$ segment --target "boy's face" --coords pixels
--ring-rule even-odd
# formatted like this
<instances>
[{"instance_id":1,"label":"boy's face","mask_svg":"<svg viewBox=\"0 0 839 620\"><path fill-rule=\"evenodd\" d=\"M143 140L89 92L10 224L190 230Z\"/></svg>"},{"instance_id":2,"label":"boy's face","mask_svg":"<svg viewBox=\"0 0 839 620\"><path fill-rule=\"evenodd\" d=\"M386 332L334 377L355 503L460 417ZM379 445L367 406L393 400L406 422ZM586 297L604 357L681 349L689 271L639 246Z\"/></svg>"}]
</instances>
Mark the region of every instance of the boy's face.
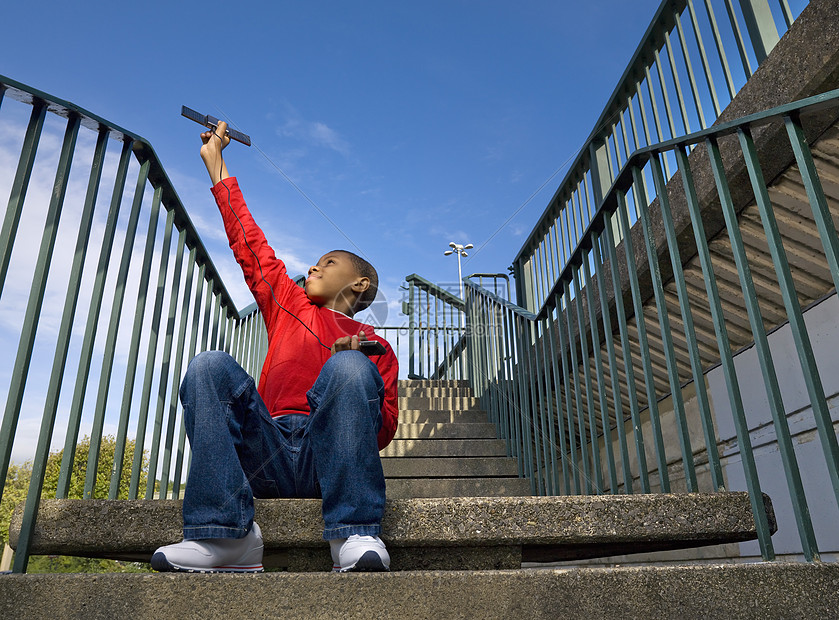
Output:
<instances>
[{"instance_id":1,"label":"boy's face","mask_svg":"<svg viewBox=\"0 0 839 620\"><path fill-rule=\"evenodd\" d=\"M357 271L350 257L341 252L330 252L320 258L317 264L309 268L305 286L306 295L318 306L325 306L342 296L351 296L353 291L359 293L367 288L368 279L361 276Z\"/></svg>"}]
</instances>

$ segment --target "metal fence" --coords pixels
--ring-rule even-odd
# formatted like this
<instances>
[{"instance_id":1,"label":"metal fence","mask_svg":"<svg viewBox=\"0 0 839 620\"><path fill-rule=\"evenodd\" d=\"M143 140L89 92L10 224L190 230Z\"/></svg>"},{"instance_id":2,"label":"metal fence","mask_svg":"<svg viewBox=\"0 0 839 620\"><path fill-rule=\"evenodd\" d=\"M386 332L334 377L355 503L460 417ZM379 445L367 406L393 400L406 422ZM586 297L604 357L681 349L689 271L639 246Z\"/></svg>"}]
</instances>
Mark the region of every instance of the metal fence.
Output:
<instances>
[{"instance_id":1,"label":"metal fence","mask_svg":"<svg viewBox=\"0 0 839 620\"><path fill-rule=\"evenodd\" d=\"M104 427L115 428L115 455L108 498L117 498L120 479L130 476L128 498L177 497L186 463L185 435L178 402L178 380L189 359L199 351L215 348L229 352L256 377L267 346L264 326L254 306L238 312L178 196L150 145L142 138L80 108L0 76L0 122L25 108L30 111L8 192L8 203L0 237L0 298L5 336L20 330L16 355L10 352L4 376L9 384L0 432L0 480L5 482L22 410L42 409L26 506L14 570L24 571L54 432L66 434L57 497L67 497L79 435L83 426L91 438L83 497L92 497ZM17 240L20 223L44 230L36 254L27 234ZM129 431L135 439L132 471L121 471ZM40 179L54 177L50 196L37 195L33 175ZM56 247L75 237L75 249L54 257ZM91 238L102 239L96 258L88 251ZM63 124L63 137L55 157L55 138ZM66 194L70 183L87 189ZM22 303L27 285L30 291L23 311ZM27 417L27 429L36 427Z\"/></svg>"},{"instance_id":2,"label":"metal fence","mask_svg":"<svg viewBox=\"0 0 839 620\"><path fill-rule=\"evenodd\" d=\"M839 276L839 243L834 222L839 219L839 159L839 90L637 151L624 166L538 314L516 306L467 279L465 304L468 378L503 437L513 444L523 474L531 478L534 494L720 491L729 488L726 479L742 479L751 495L763 559L775 556L763 502L761 482L776 474L758 471L754 453L755 431L775 436L788 498L805 559L819 559L819 543L808 505L832 491L832 515L839 506L839 449L828 397L839 392L839 385L823 368L833 368L829 351L823 352L821 368L813 344L827 334L806 325L804 310L835 299ZM824 486L806 491L795 446L804 442L803 424L820 454L809 473L825 469ZM785 352L798 365L788 373L801 375L796 389L806 395L804 404L795 405L777 369ZM720 454L730 450L720 428L733 426L736 460ZM779 329L789 332L786 352L769 343ZM667 183L663 162L670 155L677 164L676 175ZM758 412L743 393L760 396ZM750 371L739 358L755 356ZM758 388L742 376L757 376ZM798 437L789 432L794 415Z\"/></svg>"},{"instance_id":3,"label":"metal fence","mask_svg":"<svg viewBox=\"0 0 839 620\"><path fill-rule=\"evenodd\" d=\"M582 239L604 195L631 154L638 149L707 128L712 124L791 24L795 16L786 0L664 0L588 138L513 263L518 303L532 312L538 311L547 301L563 267ZM675 168L672 158L664 157L661 162L666 179Z\"/></svg>"}]
</instances>

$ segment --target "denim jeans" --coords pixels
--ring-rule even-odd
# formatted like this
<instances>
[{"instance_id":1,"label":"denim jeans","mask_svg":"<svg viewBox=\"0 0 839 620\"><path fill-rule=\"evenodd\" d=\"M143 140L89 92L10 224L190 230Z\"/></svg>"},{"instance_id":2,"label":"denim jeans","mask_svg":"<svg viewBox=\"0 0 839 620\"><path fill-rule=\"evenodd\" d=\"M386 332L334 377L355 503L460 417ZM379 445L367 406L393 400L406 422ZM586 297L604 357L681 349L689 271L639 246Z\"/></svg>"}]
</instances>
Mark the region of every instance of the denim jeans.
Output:
<instances>
[{"instance_id":1,"label":"denim jeans","mask_svg":"<svg viewBox=\"0 0 839 620\"><path fill-rule=\"evenodd\" d=\"M342 351L329 358L307 396L311 414L288 414L272 419L252 379L230 355L216 350L199 354L190 363L179 391L192 455L183 504L184 539L240 538L250 530L254 514L254 498L321 497L326 540L354 535L379 535L385 500L385 484L376 438L382 424L381 405L384 395L383 382L376 366L359 351Z\"/></svg>"}]
</instances>

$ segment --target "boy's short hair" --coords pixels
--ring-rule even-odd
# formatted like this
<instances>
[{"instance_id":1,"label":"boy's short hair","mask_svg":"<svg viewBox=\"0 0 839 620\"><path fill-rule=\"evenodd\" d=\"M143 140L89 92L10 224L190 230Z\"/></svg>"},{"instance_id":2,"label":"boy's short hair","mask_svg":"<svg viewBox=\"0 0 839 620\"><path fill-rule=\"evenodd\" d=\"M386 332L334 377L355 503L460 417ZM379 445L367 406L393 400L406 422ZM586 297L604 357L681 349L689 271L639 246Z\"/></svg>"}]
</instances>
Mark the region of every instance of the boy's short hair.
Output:
<instances>
[{"instance_id":1,"label":"boy's short hair","mask_svg":"<svg viewBox=\"0 0 839 620\"><path fill-rule=\"evenodd\" d=\"M378 275L376 270L368 261L353 253L347 250L333 250L333 252L339 252L349 256L354 267L360 276L368 278L370 285L367 290L360 295L353 309L354 312L359 312L369 307L376 298L378 287Z\"/></svg>"}]
</instances>

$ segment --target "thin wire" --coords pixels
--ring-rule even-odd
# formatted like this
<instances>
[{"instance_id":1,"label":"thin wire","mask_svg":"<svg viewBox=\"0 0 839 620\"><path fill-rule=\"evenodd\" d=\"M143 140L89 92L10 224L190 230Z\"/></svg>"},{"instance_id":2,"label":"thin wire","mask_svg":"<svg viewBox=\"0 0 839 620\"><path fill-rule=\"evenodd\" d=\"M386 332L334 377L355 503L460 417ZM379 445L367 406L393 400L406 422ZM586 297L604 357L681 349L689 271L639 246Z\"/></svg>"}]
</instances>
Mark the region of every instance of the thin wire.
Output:
<instances>
[{"instance_id":1,"label":"thin wire","mask_svg":"<svg viewBox=\"0 0 839 620\"><path fill-rule=\"evenodd\" d=\"M316 338L319 344L328 350L332 349L324 344L313 330L308 326L296 315L281 304L276 297L272 286L265 277L258 257L249 244L243 224L233 208L231 202L231 194L230 189L221 177L220 181L227 191L227 204L229 209L236 219L242 231L243 239L246 246L256 261L259 271L261 280L268 286L273 300L279 308L287 313L300 323L304 328ZM222 140L222 138L213 130L213 135ZM220 174L223 169L223 157L222 159Z\"/></svg>"}]
</instances>

